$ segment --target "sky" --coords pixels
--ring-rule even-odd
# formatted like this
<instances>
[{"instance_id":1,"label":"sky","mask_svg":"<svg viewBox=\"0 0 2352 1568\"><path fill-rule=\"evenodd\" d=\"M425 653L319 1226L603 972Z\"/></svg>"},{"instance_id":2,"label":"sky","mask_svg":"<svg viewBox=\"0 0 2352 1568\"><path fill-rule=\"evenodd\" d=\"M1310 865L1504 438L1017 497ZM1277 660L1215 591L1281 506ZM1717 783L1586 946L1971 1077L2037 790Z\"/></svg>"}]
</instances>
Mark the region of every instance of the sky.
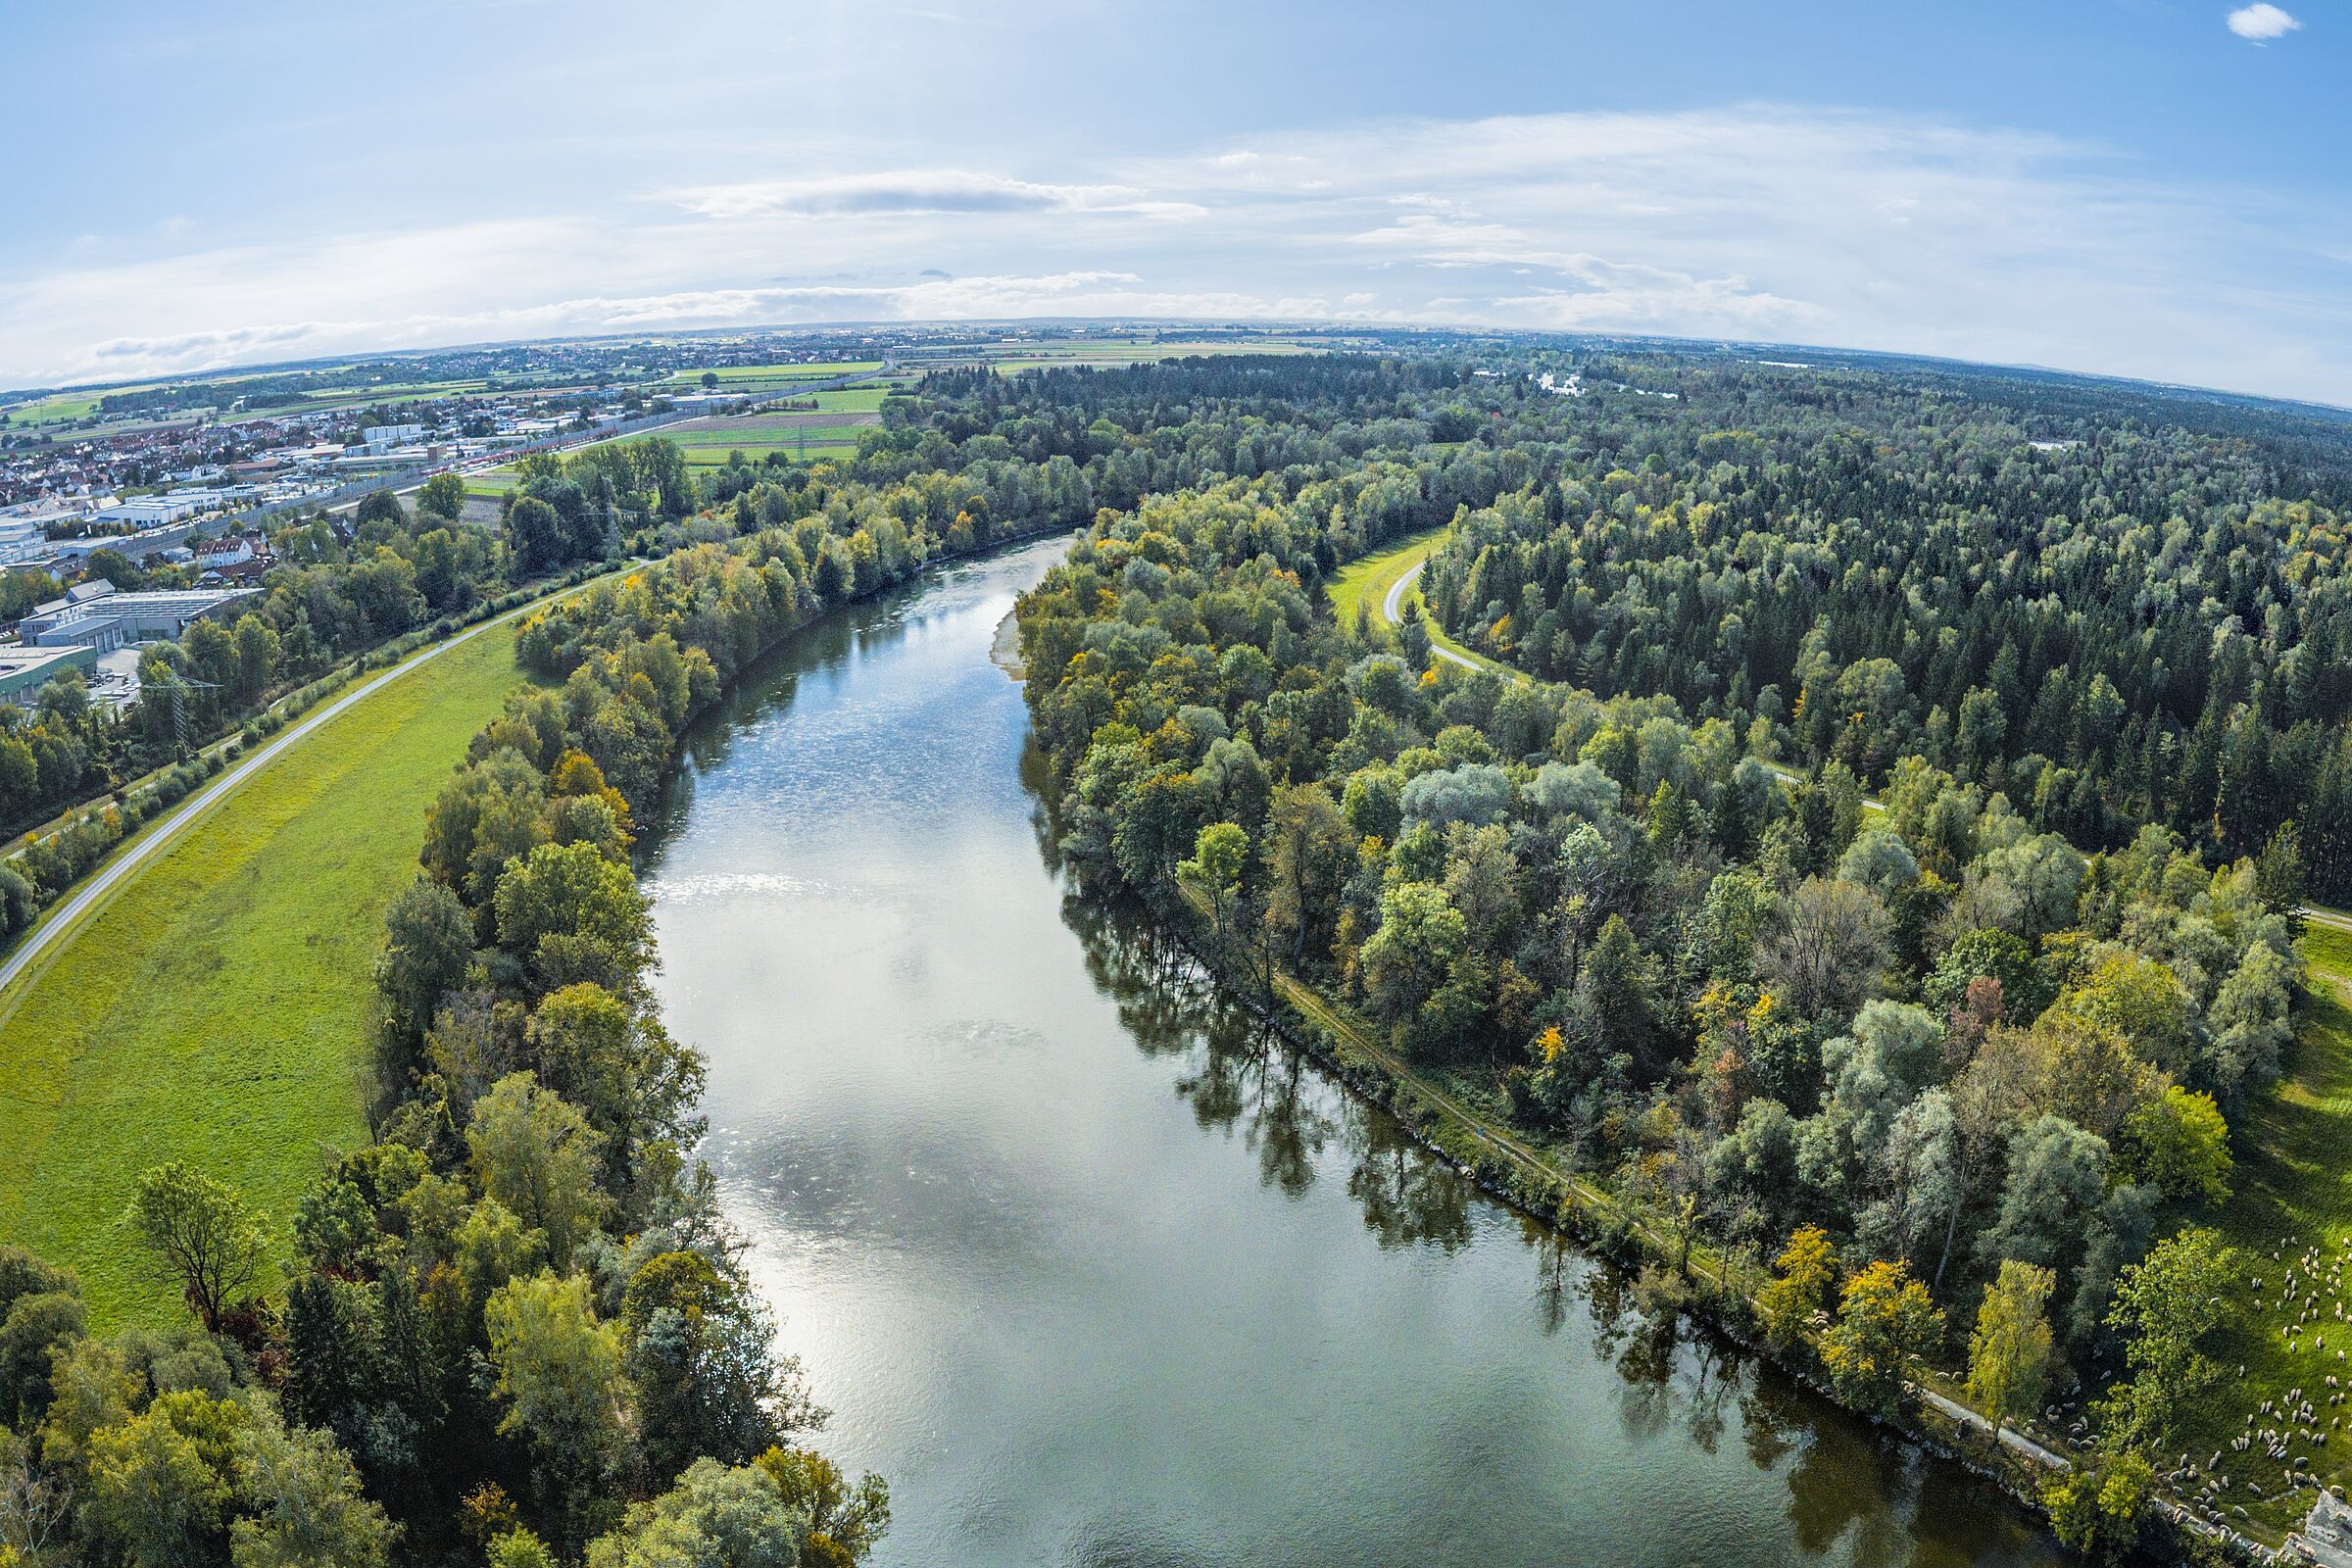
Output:
<instances>
[{"instance_id":1,"label":"sky","mask_svg":"<svg viewBox=\"0 0 2352 1568\"><path fill-rule=\"evenodd\" d=\"M1629 331L1911 352L2116 374L2352 405L2352 1L2057 0L1883 4L1680 0L1472 5L1112 0L607 3L65 5L0 0L0 92L16 130L0 187L0 386L66 384L336 354L580 333L816 322L1116 316Z\"/></svg>"}]
</instances>

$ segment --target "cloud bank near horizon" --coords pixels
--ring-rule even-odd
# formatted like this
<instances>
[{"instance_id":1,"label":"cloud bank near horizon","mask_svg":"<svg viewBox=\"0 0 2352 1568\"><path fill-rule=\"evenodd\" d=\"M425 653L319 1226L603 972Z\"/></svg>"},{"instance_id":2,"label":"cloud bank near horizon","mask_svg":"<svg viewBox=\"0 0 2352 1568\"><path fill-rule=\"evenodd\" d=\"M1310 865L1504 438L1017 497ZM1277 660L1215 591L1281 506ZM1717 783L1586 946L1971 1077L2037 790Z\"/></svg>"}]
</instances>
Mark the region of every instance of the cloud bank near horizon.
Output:
<instances>
[{"instance_id":1,"label":"cloud bank near horizon","mask_svg":"<svg viewBox=\"0 0 2352 1568\"><path fill-rule=\"evenodd\" d=\"M1702 112L1549 114L1454 121L1391 119L1048 170L927 165L631 191L602 207L383 232L356 228L282 242L252 235L126 263L92 259L0 284L0 383L118 379L316 355L588 332L810 322L1110 316L1449 324L1767 339L2051 366L2352 404L2352 244L2279 199L2178 183L2097 143L1896 115L1748 105Z\"/></svg>"}]
</instances>

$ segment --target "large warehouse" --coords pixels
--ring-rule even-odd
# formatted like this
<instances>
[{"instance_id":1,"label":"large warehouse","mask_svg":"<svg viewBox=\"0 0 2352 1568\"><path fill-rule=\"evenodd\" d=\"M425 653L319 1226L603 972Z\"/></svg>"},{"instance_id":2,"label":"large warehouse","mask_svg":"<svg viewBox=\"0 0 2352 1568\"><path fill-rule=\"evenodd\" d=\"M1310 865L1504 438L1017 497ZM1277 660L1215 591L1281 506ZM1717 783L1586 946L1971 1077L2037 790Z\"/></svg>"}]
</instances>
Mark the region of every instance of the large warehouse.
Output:
<instances>
[{"instance_id":1,"label":"large warehouse","mask_svg":"<svg viewBox=\"0 0 2352 1568\"><path fill-rule=\"evenodd\" d=\"M102 653L142 641L178 638L193 621L206 618L224 618L227 610L258 595L259 589L182 590L124 593L101 583L83 585L72 595L40 605L20 623L19 635L26 645L46 647L83 645Z\"/></svg>"},{"instance_id":2,"label":"large warehouse","mask_svg":"<svg viewBox=\"0 0 2352 1568\"><path fill-rule=\"evenodd\" d=\"M0 701L27 707L37 700L40 689L68 668L78 668L87 675L95 666L97 652L85 646L48 647L37 648L21 645L0 645Z\"/></svg>"}]
</instances>

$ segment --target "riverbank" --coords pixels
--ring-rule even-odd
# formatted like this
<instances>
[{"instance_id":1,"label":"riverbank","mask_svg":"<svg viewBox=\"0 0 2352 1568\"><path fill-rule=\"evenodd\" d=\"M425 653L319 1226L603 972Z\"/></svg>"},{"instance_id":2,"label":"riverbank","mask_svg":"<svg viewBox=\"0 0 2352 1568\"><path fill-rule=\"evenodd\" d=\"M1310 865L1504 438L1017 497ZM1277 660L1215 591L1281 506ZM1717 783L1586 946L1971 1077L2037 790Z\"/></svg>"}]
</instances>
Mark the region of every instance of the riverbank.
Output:
<instances>
[{"instance_id":1,"label":"riverbank","mask_svg":"<svg viewBox=\"0 0 2352 1568\"><path fill-rule=\"evenodd\" d=\"M1775 1363L1833 1402L1841 1403L1812 1361L1773 1348L1760 1333L1755 1295L1771 1277L1758 1257L1734 1255L1679 1231L1670 1215L1629 1194L1615 1193L1538 1147L1453 1086L1414 1066L1341 1004L1276 965L1270 993L1251 976L1235 977L1211 958L1200 925L1205 913L1188 894L1177 907L1147 900L1154 919L1180 943L1205 978L1351 1091L1394 1115L1418 1143L1494 1200L1537 1223L1552 1226L1623 1270L1655 1310L1685 1312ZM1969 1404L1955 1378L1926 1368L1905 1407L1885 1417L1850 1411L1996 1485L2036 1520L2047 1522L2040 1486L2073 1463L2060 1449L2078 1443L2027 1421L2001 1430ZM2193 1512L2171 1498L2156 1498L2150 1508L2164 1529L2189 1532L2241 1562L2268 1562L2278 1545ZM2141 1550L2185 1562L2193 1551L2184 1540L2142 1538Z\"/></svg>"},{"instance_id":2,"label":"riverbank","mask_svg":"<svg viewBox=\"0 0 2352 1568\"><path fill-rule=\"evenodd\" d=\"M2352 1142L2352 919L2340 911L2307 906L2301 946L2307 969L2296 1012L2294 1042L2276 1086L2232 1117L2237 1164L2230 1200L2207 1220L2249 1261L2277 1252L2296 1253L2309 1246L2335 1252L2335 1239L2352 1236L2352 1189L2344 1182L2342 1151ZM2219 1325L2210 1347L2215 1361L2236 1371L2196 1396L2177 1440L2178 1450L2193 1456L2211 1451L2228 1456L2250 1412L2288 1400L2289 1391L2320 1386L2334 1366L2324 1351L2282 1333L2296 1310L2280 1300L2256 1298ZM2352 1485L2352 1448L2306 1443L2308 1472L2263 1473L2267 1495L2240 1489L2224 1494L2229 1519L2192 1511L2203 1527L2231 1533L2275 1547L2302 1523L2314 1481L2341 1490ZM1335 575L1329 587L1335 613L1345 623L1359 615L1393 634L1405 597L1446 533L1441 528L1414 536ZM1524 680L1533 677L1481 657L1452 652L1426 615L1438 656ZM1784 783L1797 783L1799 774L1765 759ZM1866 819L1884 815L1882 802L1864 799ZM1958 1396L1957 1381L1938 1382L1943 1395Z\"/></svg>"},{"instance_id":3,"label":"riverbank","mask_svg":"<svg viewBox=\"0 0 2352 1568\"><path fill-rule=\"evenodd\" d=\"M1638 1311L1621 1272L1483 1194L1376 1105L1228 1001L1140 909L1079 897L1045 818L1023 694L989 659L1005 611L1061 549L1058 540L944 570L780 648L698 725L672 794L640 839L663 965L654 983L671 1031L708 1056L710 1135L704 1149L752 1275L833 1415L828 1451L892 1479L895 1528L874 1568L1110 1561L1433 1563L1546 1568L1563 1561L1856 1563L1901 1541L1923 1561L2059 1568L2058 1548L1989 1486L1893 1444L1692 1318Z\"/></svg>"}]
</instances>

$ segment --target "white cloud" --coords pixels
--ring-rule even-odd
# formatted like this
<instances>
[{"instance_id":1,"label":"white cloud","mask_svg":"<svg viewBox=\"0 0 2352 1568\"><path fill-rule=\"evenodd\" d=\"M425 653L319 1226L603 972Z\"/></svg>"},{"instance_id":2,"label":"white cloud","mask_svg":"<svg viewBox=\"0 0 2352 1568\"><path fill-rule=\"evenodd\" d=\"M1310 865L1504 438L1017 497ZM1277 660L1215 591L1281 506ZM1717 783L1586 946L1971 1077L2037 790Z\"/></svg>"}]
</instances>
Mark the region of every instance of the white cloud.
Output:
<instances>
[{"instance_id":1,"label":"white cloud","mask_svg":"<svg viewBox=\"0 0 2352 1568\"><path fill-rule=\"evenodd\" d=\"M2227 24L2231 32L2242 38L2259 43L2270 41L2301 28L2302 23L2290 14L2267 1L2232 10L2228 14Z\"/></svg>"},{"instance_id":2,"label":"white cloud","mask_svg":"<svg viewBox=\"0 0 2352 1568\"><path fill-rule=\"evenodd\" d=\"M1188 204L1148 201L1142 193L1126 186L1037 183L957 170L885 172L822 178L693 187L674 193L678 205L703 217L721 220L772 217L816 219L854 216L1105 212L1164 217L1197 216L1200 210Z\"/></svg>"},{"instance_id":3,"label":"white cloud","mask_svg":"<svg viewBox=\"0 0 2352 1568\"><path fill-rule=\"evenodd\" d=\"M2352 402L2352 291L2345 288L2346 224L2240 187L2169 184L2100 146L1909 117L1752 105L1684 113L1522 115L1462 122L1404 120L1250 137L1247 158L1181 142L1152 157L985 173L944 166L619 194L603 210L413 230L279 238L117 262L77 252L36 275L0 279L0 384L27 384L363 350L573 332L846 319L964 319L1088 316L1398 320L1772 339L2049 365Z\"/></svg>"}]
</instances>

